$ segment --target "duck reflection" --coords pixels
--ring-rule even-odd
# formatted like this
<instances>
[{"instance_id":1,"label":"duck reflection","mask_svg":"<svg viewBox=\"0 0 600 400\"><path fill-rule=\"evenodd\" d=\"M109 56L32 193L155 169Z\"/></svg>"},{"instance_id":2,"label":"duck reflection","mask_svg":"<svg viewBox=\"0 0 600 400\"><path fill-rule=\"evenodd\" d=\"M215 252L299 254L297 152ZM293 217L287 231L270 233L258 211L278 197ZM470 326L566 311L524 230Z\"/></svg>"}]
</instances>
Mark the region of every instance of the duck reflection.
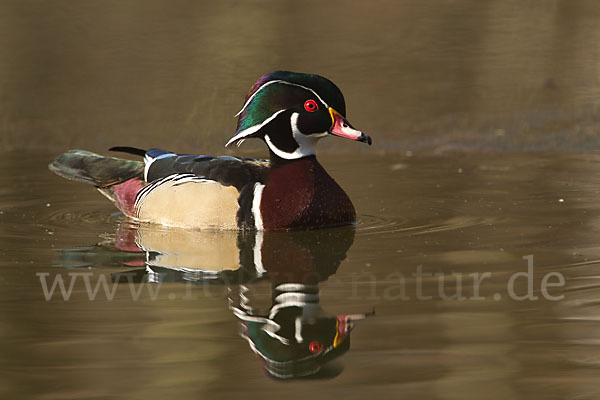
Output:
<instances>
[{"instance_id":1,"label":"duck reflection","mask_svg":"<svg viewBox=\"0 0 600 400\"><path fill-rule=\"evenodd\" d=\"M334 274L352 244L354 236L354 229L342 229L313 232L276 233L265 233L260 258L271 282L272 294L270 308L265 312L258 311L251 305L250 287L240 285L238 300L232 302L231 310L243 322L242 334L256 354L262 358L264 371L272 378L283 379L335 376L340 371L327 363L347 351L350 346L349 334L352 327L352 321L364 318L367 314L334 316L325 312L320 305L318 284Z\"/></svg>"},{"instance_id":2,"label":"duck reflection","mask_svg":"<svg viewBox=\"0 0 600 400\"><path fill-rule=\"evenodd\" d=\"M64 250L62 264L81 267L115 265L141 267L130 271L113 273L113 280L156 283L183 282L201 285L226 285L229 289L229 307L242 325L241 336L247 340L251 348L261 359L264 372L271 378L284 380L302 378L328 378L338 375L342 368L330 362L346 352L350 346L350 333L354 322L371 314L331 315L321 308L319 298L319 284L334 275L354 240L354 228L348 227L315 231L291 232L215 232L163 229L153 226L124 226L118 229L116 236L93 247ZM263 308L254 299L253 292L259 293L256 283L269 280L271 289L270 304Z\"/></svg>"}]
</instances>

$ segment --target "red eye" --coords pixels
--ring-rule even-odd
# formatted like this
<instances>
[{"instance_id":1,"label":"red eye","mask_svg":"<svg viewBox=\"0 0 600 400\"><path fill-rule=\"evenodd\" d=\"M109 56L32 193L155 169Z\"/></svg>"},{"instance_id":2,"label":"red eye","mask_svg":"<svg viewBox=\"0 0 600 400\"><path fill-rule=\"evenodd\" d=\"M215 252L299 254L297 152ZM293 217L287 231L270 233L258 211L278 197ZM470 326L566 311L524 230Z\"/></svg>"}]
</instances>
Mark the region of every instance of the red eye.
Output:
<instances>
[{"instance_id":1,"label":"red eye","mask_svg":"<svg viewBox=\"0 0 600 400\"><path fill-rule=\"evenodd\" d=\"M314 112L319 109L318 105L315 100L311 99L309 99L304 103L304 107L306 111L310 112Z\"/></svg>"},{"instance_id":2,"label":"red eye","mask_svg":"<svg viewBox=\"0 0 600 400\"><path fill-rule=\"evenodd\" d=\"M323 345L315 341L314 341L309 344L309 348L310 352L314 353L318 353L319 352L323 349Z\"/></svg>"}]
</instances>

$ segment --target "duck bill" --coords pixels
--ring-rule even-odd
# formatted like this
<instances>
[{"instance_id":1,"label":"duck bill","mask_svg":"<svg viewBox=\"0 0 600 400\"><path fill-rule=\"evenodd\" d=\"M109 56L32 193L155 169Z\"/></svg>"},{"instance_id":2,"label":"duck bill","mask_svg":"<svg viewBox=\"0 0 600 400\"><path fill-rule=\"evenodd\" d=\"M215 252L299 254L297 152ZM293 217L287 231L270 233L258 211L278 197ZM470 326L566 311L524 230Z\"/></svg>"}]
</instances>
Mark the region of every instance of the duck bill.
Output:
<instances>
[{"instance_id":1,"label":"duck bill","mask_svg":"<svg viewBox=\"0 0 600 400\"><path fill-rule=\"evenodd\" d=\"M350 332L354 327L354 321L362 320L374 315L374 311L368 313L353 314L345 315L340 315L336 317L336 327L337 329L333 344L334 347L338 347L340 343L341 343L349 336Z\"/></svg>"},{"instance_id":2,"label":"duck bill","mask_svg":"<svg viewBox=\"0 0 600 400\"><path fill-rule=\"evenodd\" d=\"M362 132L353 128L351 124L340 114L334 109L330 107L329 110L332 120L332 124L328 132L333 135L367 143L371 145L372 141L370 137Z\"/></svg>"},{"instance_id":3,"label":"duck bill","mask_svg":"<svg viewBox=\"0 0 600 400\"><path fill-rule=\"evenodd\" d=\"M336 320L336 334L334 338L333 345L334 348L339 346L347 337L351 329L351 325L345 316L338 316Z\"/></svg>"}]
</instances>

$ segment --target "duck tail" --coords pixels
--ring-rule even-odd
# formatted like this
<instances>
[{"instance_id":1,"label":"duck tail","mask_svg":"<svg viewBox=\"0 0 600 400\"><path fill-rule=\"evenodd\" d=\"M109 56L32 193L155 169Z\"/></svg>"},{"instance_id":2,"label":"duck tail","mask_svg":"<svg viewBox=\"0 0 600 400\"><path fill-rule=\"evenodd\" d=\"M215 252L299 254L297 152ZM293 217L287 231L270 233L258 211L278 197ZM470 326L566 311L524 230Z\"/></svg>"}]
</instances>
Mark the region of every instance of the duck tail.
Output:
<instances>
[{"instance_id":1,"label":"duck tail","mask_svg":"<svg viewBox=\"0 0 600 400\"><path fill-rule=\"evenodd\" d=\"M135 178L143 179L144 167L144 163L140 161L135 161L103 156L91 152L80 150L71 150L60 155L53 162L49 164L49 169L58 175L68 179L93 185L99 188L107 187Z\"/></svg>"},{"instance_id":2,"label":"duck tail","mask_svg":"<svg viewBox=\"0 0 600 400\"><path fill-rule=\"evenodd\" d=\"M93 185L104 195L114 203L126 216L135 217L135 201L137 194L146 184L144 180L144 163L140 161L135 161L103 156L91 152L80 150L71 150L60 155L49 165L49 169L58 175L68 179Z\"/></svg>"}]
</instances>

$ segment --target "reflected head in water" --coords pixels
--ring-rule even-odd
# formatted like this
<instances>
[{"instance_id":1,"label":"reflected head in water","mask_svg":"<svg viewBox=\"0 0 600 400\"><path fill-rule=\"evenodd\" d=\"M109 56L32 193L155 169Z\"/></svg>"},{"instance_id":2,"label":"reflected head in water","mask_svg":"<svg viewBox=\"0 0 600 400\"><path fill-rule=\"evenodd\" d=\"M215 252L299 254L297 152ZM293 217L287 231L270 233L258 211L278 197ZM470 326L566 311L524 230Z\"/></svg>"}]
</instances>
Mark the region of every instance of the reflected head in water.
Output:
<instances>
[{"instance_id":1,"label":"reflected head in water","mask_svg":"<svg viewBox=\"0 0 600 400\"><path fill-rule=\"evenodd\" d=\"M330 365L331 361L348 351L350 347L350 332L353 327L353 321L366 318L369 314L340 315L336 316L326 313L319 304L319 289L317 285L309 285L298 283L286 283L277 285L273 284L273 302L269 310L265 312L256 311L248 302L240 302L240 306L232 307L233 312L243 323L242 335L256 354L262 358L265 373L272 378L285 380L303 378L332 378L341 372L341 365ZM250 290L242 286L240 297L246 299Z\"/></svg>"},{"instance_id":2,"label":"reflected head in water","mask_svg":"<svg viewBox=\"0 0 600 400\"><path fill-rule=\"evenodd\" d=\"M248 342L252 350L261 358L264 372L274 379L321 378L336 376L342 370L329 362L345 353L350 348L350 333L354 322L370 314L330 315L320 306L318 285L336 273L353 242L355 233L354 226L312 231L280 232L214 232L166 229L151 225L137 226L122 226L114 239L93 247L63 250L62 266L99 267L114 265L141 268L113 274L115 282L132 283L150 283L183 282L200 286L215 285L228 288L229 307L242 324L242 335ZM260 282L271 282L268 296L261 296Z\"/></svg>"},{"instance_id":3,"label":"reflected head in water","mask_svg":"<svg viewBox=\"0 0 600 400\"><path fill-rule=\"evenodd\" d=\"M335 377L341 370L328 363L344 353L351 347L349 335L353 320L365 318L364 314L349 316L343 315L337 316L326 313L320 306L318 284L334 274L353 242L354 229L346 228L307 232L279 233L265 233L262 251L262 261L271 283L271 304L268 310L260 310L252 305L252 287L240 286L237 300L232 301L234 314L242 321L243 327L242 335L263 362L263 368L267 375L276 379L313 378Z\"/></svg>"},{"instance_id":4,"label":"reflected head in water","mask_svg":"<svg viewBox=\"0 0 600 400\"><path fill-rule=\"evenodd\" d=\"M265 372L273 378L285 379L322 376L324 364L345 353L350 345L348 325L339 321L345 318L327 315L319 305L319 290L317 285L309 285L289 283L273 286L273 304L267 313L256 312L248 303L233 308L234 313L243 323L242 336L247 339L251 347L262 359ZM248 293L242 293L245 297Z\"/></svg>"}]
</instances>

